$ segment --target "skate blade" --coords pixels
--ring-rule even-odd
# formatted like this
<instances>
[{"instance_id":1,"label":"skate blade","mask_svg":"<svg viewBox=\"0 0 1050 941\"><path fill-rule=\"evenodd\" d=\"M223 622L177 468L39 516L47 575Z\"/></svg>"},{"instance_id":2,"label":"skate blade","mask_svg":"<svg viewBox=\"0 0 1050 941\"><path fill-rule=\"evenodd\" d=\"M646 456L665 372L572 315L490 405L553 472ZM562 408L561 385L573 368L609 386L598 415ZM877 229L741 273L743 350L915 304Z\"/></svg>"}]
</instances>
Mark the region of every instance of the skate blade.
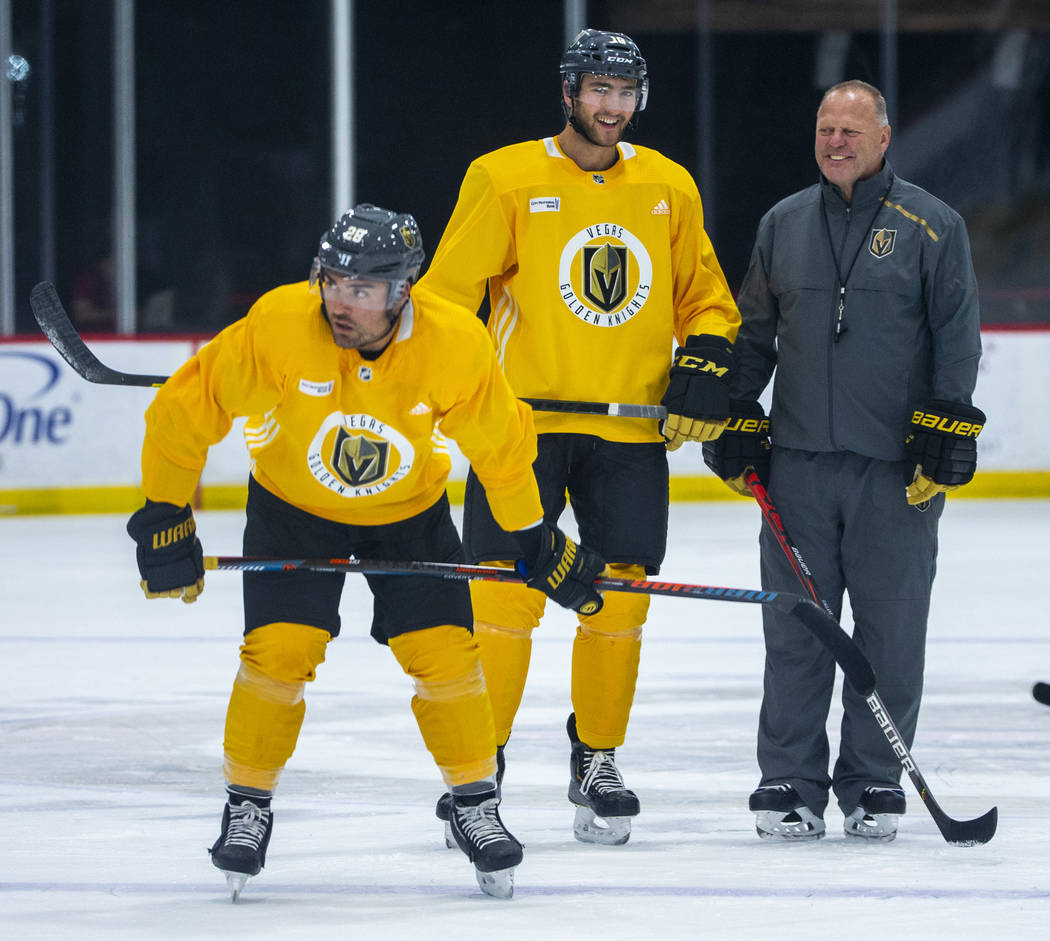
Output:
<instances>
[{"instance_id":1,"label":"skate blade","mask_svg":"<svg viewBox=\"0 0 1050 941\"><path fill-rule=\"evenodd\" d=\"M629 840L631 829L631 817L616 817L602 818L597 816L589 807L577 806L573 829L574 836L578 841L589 844L612 845L623 845Z\"/></svg>"},{"instance_id":2,"label":"skate blade","mask_svg":"<svg viewBox=\"0 0 1050 941\"><path fill-rule=\"evenodd\" d=\"M224 870L228 888L231 894L231 901L235 903L237 902L242 891L246 884L249 877L246 873L227 871Z\"/></svg>"},{"instance_id":3,"label":"skate blade","mask_svg":"<svg viewBox=\"0 0 1050 941\"><path fill-rule=\"evenodd\" d=\"M785 821L785 813L781 811L756 811L756 831L759 837L765 840L784 842L803 842L819 840L824 837L826 831L823 821L803 806L794 812L800 818L795 822Z\"/></svg>"},{"instance_id":4,"label":"skate blade","mask_svg":"<svg viewBox=\"0 0 1050 941\"><path fill-rule=\"evenodd\" d=\"M457 845L453 836L450 822L445 821L444 826L444 838L446 847L453 850Z\"/></svg>"},{"instance_id":5,"label":"skate blade","mask_svg":"<svg viewBox=\"0 0 1050 941\"><path fill-rule=\"evenodd\" d=\"M844 830L846 836L852 838L869 842L887 843L896 839L899 815L891 814L874 814L859 819L851 815L846 819Z\"/></svg>"},{"instance_id":6,"label":"skate blade","mask_svg":"<svg viewBox=\"0 0 1050 941\"><path fill-rule=\"evenodd\" d=\"M478 885L485 894L495 898L508 899L513 896L514 886L514 866L505 869L488 872L476 871L476 877Z\"/></svg>"}]
</instances>

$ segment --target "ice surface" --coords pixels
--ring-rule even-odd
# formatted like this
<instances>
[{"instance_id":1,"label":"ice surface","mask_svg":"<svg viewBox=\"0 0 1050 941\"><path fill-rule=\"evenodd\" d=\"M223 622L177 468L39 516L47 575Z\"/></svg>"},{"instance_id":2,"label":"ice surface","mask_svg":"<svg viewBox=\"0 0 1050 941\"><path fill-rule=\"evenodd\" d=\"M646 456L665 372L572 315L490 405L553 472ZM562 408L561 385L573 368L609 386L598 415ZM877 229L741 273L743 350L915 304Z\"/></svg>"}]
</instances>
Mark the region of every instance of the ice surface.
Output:
<instances>
[{"instance_id":1,"label":"ice surface","mask_svg":"<svg viewBox=\"0 0 1050 941\"><path fill-rule=\"evenodd\" d=\"M240 639L240 577L212 572L198 604L145 600L138 590L132 546L115 515L0 519L0 840L0 938L25 939L358 938L633 939L740 938L1044 938L1050 909L1047 838L1050 711L1029 695L1034 680L1050 680L1050 634L1045 597L1050 501L955 501L945 511L928 646L925 699L913 756L939 803L952 816L967 819L999 805L999 833L986 847L959 848L946 845L905 777L910 808L896 842L875 847L844 840L838 809L828 808L828 838L812 845L774 846L757 839L746 801L757 780L754 745L763 655L758 607L703 600L653 598L628 742L619 752L620 764L643 804L628 845L584 846L571 838L572 809L566 800L568 684L573 618L555 608L536 633L532 671L508 754L502 817L527 847L511 902L483 897L464 856L446 849L432 806L442 787L409 712L411 686L387 650L368 639L370 600L363 578L349 576L342 606L343 629L310 691L304 732L275 799L275 829L267 866L233 906L205 851L216 835L222 803L221 748L223 717ZM757 508L743 501L673 505L667 579L757 588ZM239 553L241 513L199 513L200 532L208 554Z\"/></svg>"}]
</instances>

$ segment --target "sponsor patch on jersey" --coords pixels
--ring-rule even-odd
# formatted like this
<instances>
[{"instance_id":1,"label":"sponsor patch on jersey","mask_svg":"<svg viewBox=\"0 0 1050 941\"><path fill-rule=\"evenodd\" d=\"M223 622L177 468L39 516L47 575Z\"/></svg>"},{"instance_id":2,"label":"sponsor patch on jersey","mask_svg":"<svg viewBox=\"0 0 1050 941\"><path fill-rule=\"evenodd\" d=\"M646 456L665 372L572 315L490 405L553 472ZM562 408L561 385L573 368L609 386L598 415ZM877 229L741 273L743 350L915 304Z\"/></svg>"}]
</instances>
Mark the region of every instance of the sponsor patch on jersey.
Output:
<instances>
[{"instance_id":1,"label":"sponsor patch on jersey","mask_svg":"<svg viewBox=\"0 0 1050 941\"><path fill-rule=\"evenodd\" d=\"M326 382L316 382L301 378L299 382L299 391L307 395L319 397L330 395L334 387L334 380L330 380Z\"/></svg>"},{"instance_id":2,"label":"sponsor patch on jersey","mask_svg":"<svg viewBox=\"0 0 1050 941\"><path fill-rule=\"evenodd\" d=\"M410 414L415 415L422 415L430 413L432 410L431 406L420 400L410 411Z\"/></svg>"},{"instance_id":3,"label":"sponsor patch on jersey","mask_svg":"<svg viewBox=\"0 0 1050 941\"><path fill-rule=\"evenodd\" d=\"M882 229L872 230L871 236L868 247L869 252L876 258L883 258L893 253L897 231L896 229Z\"/></svg>"},{"instance_id":4,"label":"sponsor patch on jersey","mask_svg":"<svg viewBox=\"0 0 1050 941\"><path fill-rule=\"evenodd\" d=\"M535 197L530 199L529 204L529 209L530 213L550 212L560 212L560 197Z\"/></svg>"},{"instance_id":5,"label":"sponsor patch on jersey","mask_svg":"<svg viewBox=\"0 0 1050 941\"><path fill-rule=\"evenodd\" d=\"M666 199L661 199L651 210L651 215L669 215L671 211Z\"/></svg>"},{"instance_id":6,"label":"sponsor patch on jersey","mask_svg":"<svg viewBox=\"0 0 1050 941\"><path fill-rule=\"evenodd\" d=\"M404 478L411 470L415 451L407 438L384 422L367 413L347 414L335 412L325 418L308 448L307 461L309 470L316 480L330 492L347 499L379 495Z\"/></svg>"},{"instance_id":7,"label":"sponsor patch on jersey","mask_svg":"<svg viewBox=\"0 0 1050 941\"><path fill-rule=\"evenodd\" d=\"M358 369L358 378L362 381L367 382L371 380L373 375L371 367L366 365L361 365Z\"/></svg>"},{"instance_id":8,"label":"sponsor patch on jersey","mask_svg":"<svg viewBox=\"0 0 1050 941\"><path fill-rule=\"evenodd\" d=\"M603 327L615 327L627 322L645 306L651 289L652 263L649 254L641 240L621 225L610 221L586 227L570 238L562 251L559 266L559 291L570 312L585 323Z\"/></svg>"},{"instance_id":9,"label":"sponsor patch on jersey","mask_svg":"<svg viewBox=\"0 0 1050 941\"><path fill-rule=\"evenodd\" d=\"M592 180L597 184L601 185L605 183L605 179L603 175L595 172L592 176Z\"/></svg>"}]
</instances>

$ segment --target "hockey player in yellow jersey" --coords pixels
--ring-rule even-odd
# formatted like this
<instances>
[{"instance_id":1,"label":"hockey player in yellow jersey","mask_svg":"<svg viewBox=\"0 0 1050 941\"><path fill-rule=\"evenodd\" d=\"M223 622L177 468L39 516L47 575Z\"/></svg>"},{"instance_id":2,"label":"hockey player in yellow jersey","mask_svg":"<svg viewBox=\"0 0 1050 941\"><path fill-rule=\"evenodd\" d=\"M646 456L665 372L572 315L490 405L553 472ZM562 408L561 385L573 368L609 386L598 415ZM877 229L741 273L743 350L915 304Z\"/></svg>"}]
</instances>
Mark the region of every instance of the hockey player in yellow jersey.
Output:
<instances>
[{"instance_id":1,"label":"hockey player in yellow jersey","mask_svg":"<svg viewBox=\"0 0 1050 941\"><path fill-rule=\"evenodd\" d=\"M587 29L572 42L561 60L561 94L567 124L557 136L512 145L477 158L468 168L449 223L418 292L478 310L487 289L491 307L487 327L514 393L529 398L666 405L666 421L548 411L534 414L540 443L535 468L547 521L556 524L569 497L583 541L606 559L612 576L638 578L657 573L665 553L668 506L667 449L719 436L729 413L727 383L739 314L703 225L702 202L689 172L657 152L622 140L647 103L647 66L634 42L623 34ZM572 658L569 800L577 807L573 833L583 842L624 843L641 805L616 766L615 749L624 742L635 688L648 597L610 593L600 613L580 617ZM475 627L495 717L500 762L526 682L533 632L545 608L542 594L518 586L494 583L472 586ZM497 525L495 498L478 467L468 477L463 534L468 559L509 565L514 550ZM448 819L450 799L446 793L437 803L438 818Z\"/></svg>"},{"instance_id":2,"label":"hockey player in yellow jersey","mask_svg":"<svg viewBox=\"0 0 1050 941\"><path fill-rule=\"evenodd\" d=\"M244 437L252 460L243 549L248 556L343 557L389 560L455 561L463 557L444 488L451 463L443 435L454 438L488 489L496 518L515 542L526 580L568 607L600 610L603 600L593 587L604 560L545 521L533 469L537 443L529 408L514 399L483 328L472 313L441 297L414 302L412 289L425 254L414 218L362 203L343 215L322 239L309 281L277 287L260 298L245 317L220 333L163 385L147 412L142 464L145 504L129 522L146 597L178 597L193 603L203 588L202 550L189 504L211 445L224 438L236 416L248 416ZM470 593L463 583L407 574L367 577L375 601L370 633L391 650L416 687L412 705L422 736L454 798L451 819L454 840L475 866L478 883L487 894L509 897L522 848L499 819L495 729L472 627ZM304 691L340 629L339 604L344 574L296 571L244 573L245 636L225 722L224 765L228 798L211 861L225 872L234 897L263 866L273 826L272 793L297 741L305 710ZM555 588L545 580L555 571L567 573Z\"/></svg>"}]
</instances>

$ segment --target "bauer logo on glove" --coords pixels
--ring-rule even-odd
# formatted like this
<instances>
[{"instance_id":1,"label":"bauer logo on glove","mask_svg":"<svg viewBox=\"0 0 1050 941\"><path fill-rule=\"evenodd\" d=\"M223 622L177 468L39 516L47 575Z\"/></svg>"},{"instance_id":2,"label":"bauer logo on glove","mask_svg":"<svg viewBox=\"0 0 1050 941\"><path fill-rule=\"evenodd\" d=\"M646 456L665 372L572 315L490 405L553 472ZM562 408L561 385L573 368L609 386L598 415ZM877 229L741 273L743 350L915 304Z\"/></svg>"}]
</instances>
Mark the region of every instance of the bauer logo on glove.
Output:
<instances>
[{"instance_id":1,"label":"bauer logo on glove","mask_svg":"<svg viewBox=\"0 0 1050 941\"><path fill-rule=\"evenodd\" d=\"M969 405L939 400L933 400L913 411L910 428L904 442L907 457L905 474L906 498L909 505L922 505L940 493L953 490L971 481L976 469L977 453L976 439L984 426L987 417L981 410Z\"/></svg>"}]
</instances>

